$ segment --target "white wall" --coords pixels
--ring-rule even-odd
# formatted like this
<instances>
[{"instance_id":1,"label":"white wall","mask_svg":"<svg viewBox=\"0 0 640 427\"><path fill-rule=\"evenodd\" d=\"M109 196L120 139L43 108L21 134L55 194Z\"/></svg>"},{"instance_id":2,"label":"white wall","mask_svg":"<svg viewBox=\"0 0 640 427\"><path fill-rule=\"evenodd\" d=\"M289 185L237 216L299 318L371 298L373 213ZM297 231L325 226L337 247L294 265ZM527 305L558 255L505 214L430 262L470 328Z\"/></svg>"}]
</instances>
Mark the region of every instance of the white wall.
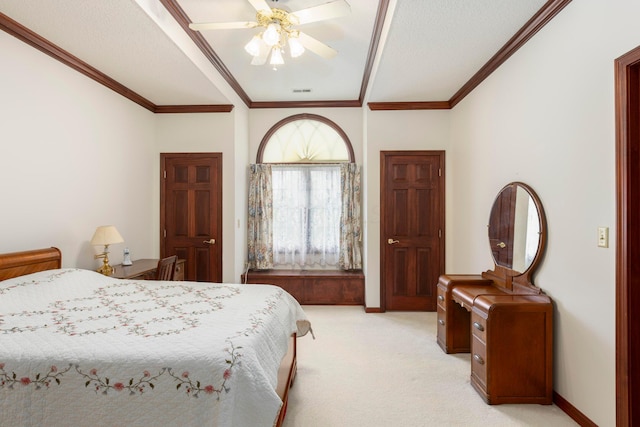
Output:
<instances>
[{"instance_id":1,"label":"white wall","mask_svg":"<svg viewBox=\"0 0 640 427\"><path fill-rule=\"evenodd\" d=\"M128 246L134 255L150 257L155 250L149 237L152 228L152 218L157 215L150 190L152 178L153 158L149 157L155 136L153 114L101 85L60 63L4 32L0 32L0 49L3 59L0 71L0 253L55 246L62 250L64 267L97 268L102 261L93 259L93 255L103 249L90 246L89 241L98 225L115 224L126 242L112 246L110 259L113 264L121 262L123 247Z\"/></svg>"},{"instance_id":2,"label":"white wall","mask_svg":"<svg viewBox=\"0 0 640 427\"><path fill-rule=\"evenodd\" d=\"M249 156L249 110L246 108L235 108L235 141L234 145L235 157L234 168L235 176L234 180L235 206L235 234L234 270L229 281L234 282L239 282L241 278L241 274L245 271L247 255L247 224L248 210L247 206L248 196L248 164L252 162Z\"/></svg>"},{"instance_id":3,"label":"white wall","mask_svg":"<svg viewBox=\"0 0 640 427\"><path fill-rule=\"evenodd\" d=\"M159 257L159 168L161 152L223 152L223 280L238 282L243 268L246 249L246 173L248 142L248 110L241 106L228 113L174 114L156 115L20 41L4 32L0 32L0 50L5 58L11 58L11 67L0 67L0 116L2 120L2 138L0 142L0 196L2 200L0 219L0 253L53 246L62 249L64 266L95 269L102 263L92 257L103 248L94 248L88 243L98 225L115 224L126 242L111 246L111 264L121 263L123 247L129 247L133 259Z\"/></svg>"},{"instance_id":4,"label":"white wall","mask_svg":"<svg viewBox=\"0 0 640 427\"><path fill-rule=\"evenodd\" d=\"M223 165L223 214L223 233L222 237L223 253L223 281L238 283L244 263L244 253L246 249L246 191L246 181L247 149L246 134L247 114L245 109L236 107L231 113L158 114L156 118L157 132L157 142L153 176L159 177L160 153L216 152L222 153ZM155 247L159 248L159 197L160 185L159 178L155 180L153 189L155 212L154 220L155 224Z\"/></svg>"},{"instance_id":5,"label":"white wall","mask_svg":"<svg viewBox=\"0 0 640 427\"><path fill-rule=\"evenodd\" d=\"M365 206L363 210L366 219L364 224L365 246L365 274L366 280L365 303L367 308L380 308L380 152L398 150L449 150L451 112L447 110L436 110L434 111L367 111L367 133L365 167L363 179ZM445 154L445 166L446 192L445 199L447 215L445 237L450 229L448 217L450 210L450 177L451 160L448 151ZM448 246L445 245L447 263L450 258Z\"/></svg>"},{"instance_id":6,"label":"white wall","mask_svg":"<svg viewBox=\"0 0 640 427\"><path fill-rule=\"evenodd\" d=\"M449 243L453 246L452 272L476 272L486 268L490 260L486 243L486 225L489 209L498 189L509 181L519 180L530 184L539 195L546 212L549 227L547 252L535 281L555 301L555 390L597 424L603 426L615 426L615 180L614 59L640 44L640 28L637 24L640 3L634 0L583 0L572 2L549 24L452 111L453 202L455 206L452 218L456 231ZM611 239L608 249L597 247L597 226L609 226Z\"/></svg>"}]
</instances>

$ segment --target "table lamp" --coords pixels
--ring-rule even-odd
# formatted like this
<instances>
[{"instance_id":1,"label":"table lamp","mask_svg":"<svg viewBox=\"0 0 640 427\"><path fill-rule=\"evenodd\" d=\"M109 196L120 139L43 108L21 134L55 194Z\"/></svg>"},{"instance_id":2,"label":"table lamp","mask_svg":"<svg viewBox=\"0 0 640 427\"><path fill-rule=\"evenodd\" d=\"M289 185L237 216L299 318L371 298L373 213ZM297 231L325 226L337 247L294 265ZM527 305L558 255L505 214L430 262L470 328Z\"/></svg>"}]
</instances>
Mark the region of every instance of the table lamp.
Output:
<instances>
[{"instance_id":1,"label":"table lamp","mask_svg":"<svg viewBox=\"0 0 640 427\"><path fill-rule=\"evenodd\" d=\"M104 249L103 253L95 255L95 259L103 258L103 264L97 271L103 275L110 276L113 272L113 267L109 265L108 252L109 254L109 245L124 242L122 237L115 227L111 225L99 226L96 230L91 240L91 244L96 246L99 245L104 245Z\"/></svg>"}]
</instances>

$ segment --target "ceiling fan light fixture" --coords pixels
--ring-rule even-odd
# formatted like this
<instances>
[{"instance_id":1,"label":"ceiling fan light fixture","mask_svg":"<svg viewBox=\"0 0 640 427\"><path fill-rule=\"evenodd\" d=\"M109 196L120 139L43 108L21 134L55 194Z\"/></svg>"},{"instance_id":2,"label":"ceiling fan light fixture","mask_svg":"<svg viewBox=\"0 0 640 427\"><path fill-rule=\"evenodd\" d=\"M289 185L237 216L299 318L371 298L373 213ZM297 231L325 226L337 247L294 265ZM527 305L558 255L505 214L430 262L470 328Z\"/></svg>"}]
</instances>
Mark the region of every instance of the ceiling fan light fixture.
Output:
<instances>
[{"instance_id":1,"label":"ceiling fan light fixture","mask_svg":"<svg viewBox=\"0 0 640 427\"><path fill-rule=\"evenodd\" d=\"M304 47L300 42L297 37L289 36L288 40L290 55L293 59L300 56L305 52L305 48Z\"/></svg>"},{"instance_id":2,"label":"ceiling fan light fixture","mask_svg":"<svg viewBox=\"0 0 640 427\"><path fill-rule=\"evenodd\" d=\"M190 23L189 27L195 31L222 29L260 28L261 32L253 37L244 47L245 51L253 57L251 65L264 65L271 56L270 64L275 70L278 65L284 65L283 54L286 45L288 44L289 55L293 58L299 57L308 50L325 59L331 59L337 54L336 50L304 33L292 28L297 25L311 23L343 16L350 12L350 7L346 0L332 0L322 5L309 7L293 12L278 8L271 8L266 0L248 0L256 11L256 21ZM279 0L271 0L275 3Z\"/></svg>"},{"instance_id":3,"label":"ceiling fan light fixture","mask_svg":"<svg viewBox=\"0 0 640 427\"><path fill-rule=\"evenodd\" d=\"M267 27L262 36L263 41L270 47L275 45L279 42L281 29L279 24L275 23L270 23Z\"/></svg>"},{"instance_id":4,"label":"ceiling fan light fixture","mask_svg":"<svg viewBox=\"0 0 640 427\"><path fill-rule=\"evenodd\" d=\"M273 47L271 55L270 64L274 66L274 70L275 69L277 68L275 66L284 64L284 60L280 49L276 47Z\"/></svg>"},{"instance_id":5,"label":"ceiling fan light fixture","mask_svg":"<svg viewBox=\"0 0 640 427\"><path fill-rule=\"evenodd\" d=\"M254 57L258 56L260 53L260 45L262 42L260 35L256 35L246 44L244 48L247 53Z\"/></svg>"}]
</instances>

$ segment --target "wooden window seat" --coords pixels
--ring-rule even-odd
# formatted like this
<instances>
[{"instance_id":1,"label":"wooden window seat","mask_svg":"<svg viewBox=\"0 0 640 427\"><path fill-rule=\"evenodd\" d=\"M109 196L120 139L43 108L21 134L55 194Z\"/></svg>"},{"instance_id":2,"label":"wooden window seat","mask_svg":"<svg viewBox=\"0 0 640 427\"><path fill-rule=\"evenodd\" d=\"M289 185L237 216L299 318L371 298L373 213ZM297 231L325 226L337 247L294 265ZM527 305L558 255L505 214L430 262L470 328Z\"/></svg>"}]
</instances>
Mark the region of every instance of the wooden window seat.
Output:
<instances>
[{"instance_id":1,"label":"wooden window seat","mask_svg":"<svg viewBox=\"0 0 640 427\"><path fill-rule=\"evenodd\" d=\"M251 284L273 284L281 287L292 295L301 304L364 305L364 275L362 271L324 270L250 270L241 276L241 282Z\"/></svg>"}]
</instances>

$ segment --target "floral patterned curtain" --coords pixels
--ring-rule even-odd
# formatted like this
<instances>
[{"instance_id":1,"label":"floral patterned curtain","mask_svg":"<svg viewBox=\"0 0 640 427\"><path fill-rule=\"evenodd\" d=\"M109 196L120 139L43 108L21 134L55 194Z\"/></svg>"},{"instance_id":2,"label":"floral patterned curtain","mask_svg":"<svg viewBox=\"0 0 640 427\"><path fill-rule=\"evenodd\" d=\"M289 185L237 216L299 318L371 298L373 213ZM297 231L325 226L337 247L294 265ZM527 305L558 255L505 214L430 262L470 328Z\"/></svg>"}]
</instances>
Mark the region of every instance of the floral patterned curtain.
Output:
<instances>
[{"instance_id":1,"label":"floral patterned curtain","mask_svg":"<svg viewBox=\"0 0 640 427\"><path fill-rule=\"evenodd\" d=\"M260 270L269 269L273 268L273 237L272 226L273 222L272 193L272 169L270 164L251 164L249 174L248 217L248 228L247 232L248 250L248 260L249 268Z\"/></svg>"},{"instance_id":2,"label":"floral patterned curtain","mask_svg":"<svg viewBox=\"0 0 640 427\"><path fill-rule=\"evenodd\" d=\"M343 163L341 167L342 207L340 226L340 251L339 264L342 269L347 270L362 269L361 238L361 167L353 163Z\"/></svg>"}]
</instances>

